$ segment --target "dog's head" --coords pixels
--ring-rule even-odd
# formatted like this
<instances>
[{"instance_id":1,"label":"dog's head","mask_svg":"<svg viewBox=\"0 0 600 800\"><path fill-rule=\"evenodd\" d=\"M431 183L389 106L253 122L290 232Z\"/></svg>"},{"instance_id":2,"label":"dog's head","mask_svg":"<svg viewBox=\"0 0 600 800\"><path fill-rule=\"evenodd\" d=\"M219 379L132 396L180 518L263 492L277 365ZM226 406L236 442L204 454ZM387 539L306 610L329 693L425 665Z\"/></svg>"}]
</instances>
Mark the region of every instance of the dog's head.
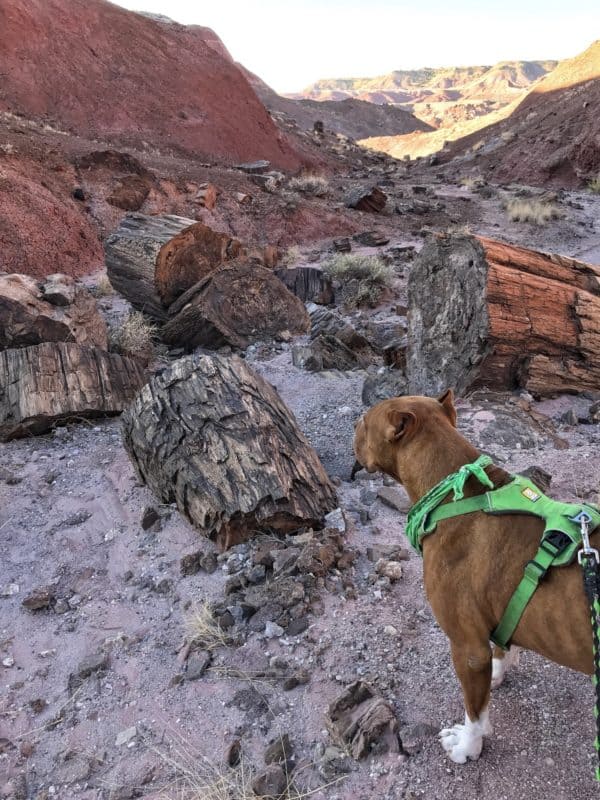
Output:
<instances>
[{"instance_id":1,"label":"dog's head","mask_svg":"<svg viewBox=\"0 0 600 800\"><path fill-rule=\"evenodd\" d=\"M423 436L433 435L444 426L456 427L456 412L454 407L452 390L448 390L437 399L420 396L405 396L383 401L373 407L362 416L356 426L354 440L354 451L358 462L369 472L383 471L402 483L403 463L407 459L414 459L418 450L424 446Z\"/></svg>"}]
</instances>

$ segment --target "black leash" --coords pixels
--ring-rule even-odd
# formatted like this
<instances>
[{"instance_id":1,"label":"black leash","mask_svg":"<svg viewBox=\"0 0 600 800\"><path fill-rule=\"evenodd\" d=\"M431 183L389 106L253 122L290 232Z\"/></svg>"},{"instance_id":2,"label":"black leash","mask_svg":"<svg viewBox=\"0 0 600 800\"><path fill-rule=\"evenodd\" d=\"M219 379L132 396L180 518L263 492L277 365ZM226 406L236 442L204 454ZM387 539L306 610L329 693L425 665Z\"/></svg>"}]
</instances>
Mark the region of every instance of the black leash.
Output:
<instances>
[{"instance_id":1,"label":"black leash","mask_svg":"<svg viewBox=\"0 0 600 800\"><path fill-rule=\"evenodd\" d=\"M583 546L578 555L578 561L582 568L584 587L590 605L593 651L594 671L592 677L592 682L595 689L595 696L594 714L596 722L596 737L594 743L597 759L595 770L596 781L600 781L600 559L598 551L590 546L588 526L588 521L584 513L581 519L581 529Z\"/></svg>"}]
</instances>

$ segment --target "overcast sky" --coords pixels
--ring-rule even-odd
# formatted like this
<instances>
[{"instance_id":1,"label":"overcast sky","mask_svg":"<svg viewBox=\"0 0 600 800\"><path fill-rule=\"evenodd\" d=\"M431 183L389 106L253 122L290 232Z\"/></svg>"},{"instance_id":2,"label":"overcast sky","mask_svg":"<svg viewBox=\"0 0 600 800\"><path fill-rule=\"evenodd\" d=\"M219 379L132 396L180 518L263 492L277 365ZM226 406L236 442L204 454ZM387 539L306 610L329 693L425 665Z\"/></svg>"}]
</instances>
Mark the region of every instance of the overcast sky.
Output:
<instances>
[{"instance_id":1,"label":"overcast sky","mask_svg":"<svg viewBox=\"0 0 600 800\"><path fill-rule=\"evenodd\" d=\"M283 0L212 0L206 3L189 0L112 0L125 8L164 14L179 22L207 26L215 30L234 57L279 92L298 91L319 78L376 76L393 70L435 66L492 64L502 60L562 59L575 55L600 36L600 0L452 0L424 0L409 2L386 0L359 2L355 0L301 0L287 3Z\"/></svg>"}]
</instances>

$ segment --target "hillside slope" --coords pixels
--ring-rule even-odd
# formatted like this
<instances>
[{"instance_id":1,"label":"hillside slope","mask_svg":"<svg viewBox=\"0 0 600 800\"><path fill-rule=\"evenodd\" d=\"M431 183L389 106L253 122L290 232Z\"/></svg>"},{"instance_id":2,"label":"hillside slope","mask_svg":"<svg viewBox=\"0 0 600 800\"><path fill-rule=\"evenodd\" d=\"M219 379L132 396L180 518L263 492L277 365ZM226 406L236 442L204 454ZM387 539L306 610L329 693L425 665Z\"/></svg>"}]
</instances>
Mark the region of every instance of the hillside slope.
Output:
<instances>
[{"instance_id":1,"label":"hillside slope","mask_svg":"<svg viewBox=\"0 0 600 800\"><path fill-rule=\"evenodd\" d=\"M432 127L404 109L393 105L382 105L367 101L349 97L339 101L329 100L294 99L279 95L257 76L244 69L246 76L261 100L268 109L276 114L282 113L295 121L301 130L312 130L315 121L321 121L327 130L346 135L353 139L360 139L371 136L407 134L416 131L430 131Z\"/></svg>"},{"instance_id":2,"label":"hillside slope","mask_svg":"<svg viewBox=\"0 0 600 800\"><path fill-rule=\"evenodd\" d=\"M2 80L0 84L0 110L45 120L78 135L102 138L123 145L139 145L142 141L158 149L227 162L265 158L278 167L296 170L309 158L300 145L282 135L241 72L212 31L198 26L184 26L151 16L130 12L103 0L2 0L0 7L0 51L2 55Z\"/></svg>"},{"instance_id":3,"label":"hillside slope","mask_svg":"<svg viewBox=\"0 0 600 800\"><path fill-rule=\"evenodd\" d=\"M568 187L580 186L600 172L600 118L598 111L600 104L600 39L579 55L562 63L531 90L508 117L453 143L447 150L444 160L458 156L476 160L482 171L500 181L513 180L535 184L547 183Z\"/></svg>"}]
</instances>

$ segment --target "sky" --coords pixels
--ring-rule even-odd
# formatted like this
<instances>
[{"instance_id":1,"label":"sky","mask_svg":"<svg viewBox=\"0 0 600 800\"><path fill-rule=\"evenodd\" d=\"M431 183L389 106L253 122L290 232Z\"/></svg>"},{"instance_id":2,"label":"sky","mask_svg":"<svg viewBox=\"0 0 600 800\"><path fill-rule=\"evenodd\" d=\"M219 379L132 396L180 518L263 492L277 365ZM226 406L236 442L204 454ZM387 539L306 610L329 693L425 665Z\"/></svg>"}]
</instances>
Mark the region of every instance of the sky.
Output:
<instances>
[{"instance_id":1,"label":"sky","mask_svg":"<svg viewBox=\"0 0 600 800\"><path fill-rule=\"evenodd\" d=\"M112 0L125 8L163 14L179 22L210 27L219 35L234 58L259 76L279 93L299 91L320 78L367 77L384 74L396 69L491 64L505 60L561 59L576 55L600 37L600 0L446 0L414 0L410 2L387 0L301 0L294 2L279 0L214 0L207 2L188 0Z\"/></svg>"}]
</instances>

